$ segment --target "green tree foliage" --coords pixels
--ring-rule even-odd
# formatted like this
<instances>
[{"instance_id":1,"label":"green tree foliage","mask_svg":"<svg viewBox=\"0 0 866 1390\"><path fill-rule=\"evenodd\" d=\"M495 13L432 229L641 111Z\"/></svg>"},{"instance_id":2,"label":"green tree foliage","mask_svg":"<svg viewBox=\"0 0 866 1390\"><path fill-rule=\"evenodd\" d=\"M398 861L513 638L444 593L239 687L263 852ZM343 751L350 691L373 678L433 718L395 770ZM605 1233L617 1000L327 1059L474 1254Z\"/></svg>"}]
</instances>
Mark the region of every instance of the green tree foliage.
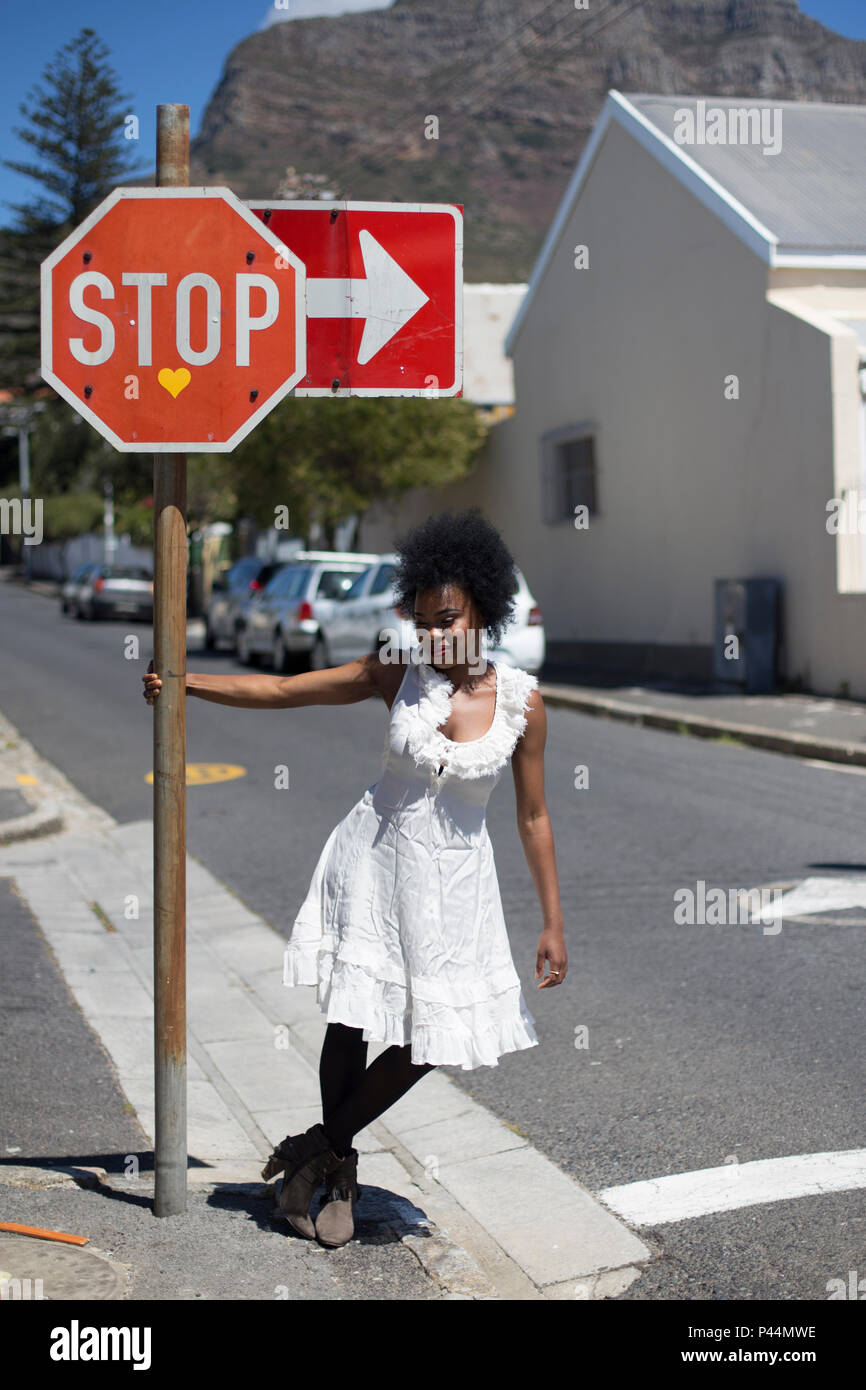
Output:
<instances>
[{"instance_id":1,"label":"green tree foliage","mask_svg":"<svg viewBox=\"0 0 866 1390\"><path fill-rule=\"evenodd\" d=\"M45 541L73 539L84 534L101 530L104 512L104 496L94 491L77 491L73 493L44 497L43 502L43 533Z\"/></svg>"},{"instance_id":2,"label":"green tree foliage","mask_svg":"<svg viewBox=\"0 0 866 1390\"><path fill-rule=\"evenodd\" d=\"M31 464L33 495L46 496L76 489L101 491L106 480L112 479L117 486L123 486L125 479L146 481L146 475L138 463L138 456L121 456L80 416L61 400L52 398L36 419L31 437Z\"/></svg>"},{"instance_id":3,"label":"green tree foliage","mask_svg":"<svg viewBox=\"0 0 866 1390\"><path fill-rule=\"evenodd\" d=\"M45 192L32 204L12 205L22 229L45 225L78 225L110 190L133 172L123 137L123 121L130 99L119 91L114 73L108 63L109 51L92 30L84 27L77 37L64 46L44 69L43 85L36 85L19 109L30 125L13 132L36 153L36 162L4 160L4 165L37 181Z\"/></svg>"},{"instance_id":4,"label":"green tree foliage","mask_svg":"<svg viewBox=\"0 0 866 1390\"><path fill-rule=\"evenodd\" d=\"M462 398L384 397L315 398L290 396L278 405L234 452L232 475L240 512L264 527L274 525L275 506L288 506L291 534L306 537L314 520L322 525L329 545L333 545L335 527L351 515L363 515L374 501L395 504L411 488L442 486L466 476L485 438L486 428L473 405Z\"/></svg>"},{"instance_id":5,"label":"green tree foliage","mask_svg":"<svg viewBox=\"0 0 866 1390\"><path fill-rule=\"evenodd\" d=\"M0 388L29 389L39 384L39 269L41 261L117 185L129 180L135 171L124 136L124 122L129 98L120 92L107 49L92 29L84 28L46 66L42 77L18 108L27 123L13 132L32 154L29 160L2 160L5 166L35 181L40 191L27 203L10 205L16 218L13 226L0 229Z\"/></svg>"}]
</instances>

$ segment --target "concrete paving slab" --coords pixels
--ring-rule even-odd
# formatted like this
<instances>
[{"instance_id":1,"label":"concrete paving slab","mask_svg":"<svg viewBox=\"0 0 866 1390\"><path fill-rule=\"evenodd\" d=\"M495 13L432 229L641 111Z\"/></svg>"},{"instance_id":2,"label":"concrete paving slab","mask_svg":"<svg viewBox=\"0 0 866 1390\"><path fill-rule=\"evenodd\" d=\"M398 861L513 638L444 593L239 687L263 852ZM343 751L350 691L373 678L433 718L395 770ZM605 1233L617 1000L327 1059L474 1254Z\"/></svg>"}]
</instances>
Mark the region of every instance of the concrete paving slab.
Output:
<instances>
[{"instance_id":1,"label":"concrete paving slab","mask_svg":"<svg viewBox=\"0 0 866 1390\"><path fill-rule=\"evenodd\" d=\"M207 902L193 897L187 904L187 923L189 928L208 938L223 935L229 935L246 928L255 928L261 925L261 919L233 901L223 902Z\"/></svg>"},{"instance_id":2,"label":"concrete paving slab","mask_svg":"<svg viewBox=\"0 0 866 1390\"><path fill-rule=\"evenodd\" d=\"M253 1113L254 1119L268 1139L272 1146L280 1142L286 1135L303 1133L313 1125L321 1121L321 1103L313 1105L291 1107L258 1111ZM353 1144L360 1154L381 1152L386 1147L373 1133L368 1126L354 1137Z\"/></svg>"},{"instance_id":3,"label":"concrete paving slab","mask_svg":"<svg viewBox=\"0 0 866 1390\"><path fill-rule=\"evenodd\" d=\"M65 978L87 1018L103 1016L113 1016L132 1019L151 1019L153 1012L153 1000L138 979L121 972L77 969L64 971Z\"/></svg>"},{"instance_id":4,"label":"concrete paving slab","mask_svg":"<svg viewBox=\"0 0 866 1390\"><path fill-rule=\"evenodd\" d=\"M319 1056L327 1029L327 1025L324 1015L313 999L314 1009L308 1011L292 1023L290 1029L292 1039L302 1047L309 1054ZM287 989L286 993L295 992Z\"/></svg>"},{"instance_id":5,"label":"concrete paving slab","mask_svg":"<svg viewBox=\"0 0 866 1390\"><path fill-rule=\"evenodd\" d=\"M423 1094L420 1086L410 1089L388 1112L388 1128L403 1139L413 1130L441 1120L449 1120L481 1108L443 1074L435 1072L424 1078Z\"/></svg>"},{"instance_id":6,"label":"concrete paving slab","mask_svg":"<svg viewBox=\"0 0 866 1390\"><path fill-rule=\"evenodd\" d=\"M264 1162L258 1150L213 1086L207 1081L189 1081L187 1088L187 1113L188 1151L190 1158L216 1162L244 1160ZM123 1088L135 1109L142 1127L152 1143L154 1139L155 1117L152 1086L138 1076L124 1079Z\"/></svg>"},{"instance_id":7,"label":"concrete paving slab","mask_svg":"<svg viewBox=\"0 0 866 1390\"><path fill-rule=\"evenodd\" d=\"M495 1161L485 1158L440 1165L436 1178L490 1232L508 1254L539 1287L650 1259L652 1251L622 1224L614 1219L582 1188L536 1150L528 1146L497 1155Z\"/></svg>"},{"instance_id":8,"label":"concrete paving slab","mask_svg":"<svg viewBox=\"0 0 866 1390\"><path fill-rule=\"evenodd\" d=\"M187 1090L189 1137L189 1153L199 1158L223 1162L227 1159L261 1159L260 1152L223 1100L208 1082L190 1081Z\"/></svg>"},{"instance_id":9,"label":"concrete paving slab","mask_svg":"<svg viewBox=\"0 0 866 1390\"><path fill-rule=\"evenodd\" d=\"M62 970L87 970L94 969L100 972L121 972L128 973L133 969L129 949L116 934L109 934L103 930L101 934L90 932L60 932L50 938L50 943Z\"/></svg>"},{"instance_id":10,"label":"concrete paving slab","mask_svg":"<svg viewBox=\"0 0 866 1390\"><path fill-rule=\"evenodd\" d=\"M31 910L37 919L44 934L50 940L58 939L68 934L86 935L95 940L110 935L94 913L88 909L66 911L58 908L46 908L26 895Z\"/></svg>"},{"instance_id":11,"label":"concrete paving slab","mask_svg":"<svg viewBox=\"0 0 866 1390\"><path fill-rule=\"evenodd\" d=\"M154 1044L152 1020L128 1020L116 1016L96 1015L88 1018L88 1023L97 1034L112 1060L120 1078L121 1089L125 1089L123 1079L134 1077L145 1080L153 1090L154 1061L153 1056ZM206 1080L205 1074L195 1057L188 1050L187 1061L187 1080Z\"/></svg>"},{"instance_id":12,"label":"concrete paving slab","mask_svg":"<svg viewBox=\"0 0 866 1390\"><path fill-rule=\"evenodd\" d=\"M281 974L284 945L270 928L261 925L254 927L245 927L208 937L211 948L227 965L247 978L254 972L267 972ZM290 992L286 987L282 986L286 993Z\"/></svg>"},{"instance_id":13,"label":"concrete paving slab","mask_svg":"<svg viewBox=\"0 0 866 1390\"><path fill-rule=\"evenodd\" d=\"M271 1039L204 1043L205 1050L223 1075L251 1111L275 1108L281 1099L292 1106L321 1105L318 1079L303 1060L291 1049L276 1047Z\"/></svg>"},{"instance_id":14,"label":"concrete paving slab","mask_svg":"<svg viewBox=\"0 0 866 1390\"><path fill-rule=\"evenodd\" d=\"M400 1137L406 1147L426 1169L435 1174L436 1168L450 1163L497 1155L512 1149L527 1147L528 1140L512 1131L495 1117L478 1106L461 1114L402 1132Z\"/></svg>"},{"instance_id":15,"label":"concrete paving slab","mask_svg":"<svg viewBox=\"0 0 866 1390\"><path fill-rule=\"evenodd\" d=\"M16 877L20 891L45 931L61 933L80 931L105 934L105 927L89 904L70 891L68 884L65 897L56 896L53 890L46 891L34 880L37 876L31 872L19 872Z\"/></svg>"},{"instance_id":16,"label":"concrete paving slab","mask_svg":"<svg viewBox=\"0 0 866 1390\"><path fill-rule=\"evenodd\" d=\"M286 987L282 982L282 959L278 957L277 965L264 970L256 969L249 972L244 971L244 980L254 994L259 1005L273 1021L291 1024L301 1020L313 1017L320 1012L315 999L315 992Z\"/></svg>"},{"instance_id":17,"label":"concrete paving slab","mask_svg":"<svg viewBox=\"0 0 866 1390\"><path fill-rule=\"evenodd\" d=\"M252 1002L249 992L226 981L218 997L211 988L199 981L188 970L188 1024L190 1029L202 1043L248 1039L269 1039L273 1037L273 1026L265 1014Z\"/></svg>"}]
</instances>

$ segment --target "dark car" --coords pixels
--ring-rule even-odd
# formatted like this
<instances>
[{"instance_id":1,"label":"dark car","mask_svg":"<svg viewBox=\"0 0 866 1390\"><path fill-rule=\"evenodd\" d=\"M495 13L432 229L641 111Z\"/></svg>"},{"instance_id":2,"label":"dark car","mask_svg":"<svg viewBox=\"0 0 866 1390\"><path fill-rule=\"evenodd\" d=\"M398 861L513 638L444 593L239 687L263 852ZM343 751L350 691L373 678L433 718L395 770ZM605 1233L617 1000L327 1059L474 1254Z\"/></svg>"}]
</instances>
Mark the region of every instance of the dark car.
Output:
<instances>
[{"instance_id":1,"label":"dark car","mask_svg":"<svg viewBox=\"0 0 866 1390\"><path fill-rule=\"evenodd\" d=\"M111 616L128 616L153 621L153 575L145 566L96 564L83 580L71 608L79 619L94 619Z\"/></svg>"},{"instance_id":2,"label":"dark car","mask_svg":"<svg viewBox=\"0 0 866 1390\"><path fill-rule=\"evenodd\" d=\"M213 584L205 620L204 648L212 651L221 643L228 643L233 650L236 645L238 628L243 625L247 605L250 599L263 590L270 580L285 563L280 561L266 561L254 556L245 556L216 578Z\"/></svg>"}]
</instances>

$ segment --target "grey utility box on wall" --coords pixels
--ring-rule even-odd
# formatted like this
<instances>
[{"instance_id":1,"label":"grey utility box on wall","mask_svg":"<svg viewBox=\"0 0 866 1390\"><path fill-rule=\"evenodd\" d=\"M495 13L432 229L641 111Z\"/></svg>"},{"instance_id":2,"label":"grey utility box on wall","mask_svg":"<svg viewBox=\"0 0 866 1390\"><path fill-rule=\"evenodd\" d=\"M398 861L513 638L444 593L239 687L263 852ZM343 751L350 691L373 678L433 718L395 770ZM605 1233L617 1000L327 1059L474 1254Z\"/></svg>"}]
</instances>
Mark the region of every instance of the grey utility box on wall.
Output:
<instances>
[{"instance_id":1,"label":"grey utility box on wall","mask_svg":"<svg viewBox=\"0 0 866 1390\"><path fill-rule=\"evenodd\" d=\"M714 623L713 672L716 679L730 683L749 693L767 693L777 689L781 604L781 581L774 578L750 578L733 580L719 579L714 581Z\"/></svg>"}]
</instances>

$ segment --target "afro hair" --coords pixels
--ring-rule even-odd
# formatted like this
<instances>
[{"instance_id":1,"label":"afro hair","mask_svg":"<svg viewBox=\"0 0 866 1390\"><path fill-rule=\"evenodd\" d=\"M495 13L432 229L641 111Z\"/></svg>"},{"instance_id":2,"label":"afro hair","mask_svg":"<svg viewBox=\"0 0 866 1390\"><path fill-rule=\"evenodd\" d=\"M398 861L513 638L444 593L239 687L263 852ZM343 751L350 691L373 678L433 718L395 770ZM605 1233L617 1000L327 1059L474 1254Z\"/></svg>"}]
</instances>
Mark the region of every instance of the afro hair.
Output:
<instances>
[{"instance_id":1,"label":"afro hair","mask_svg":"<svg viewBox=\"0 0 866 1390\"><path fill-rule=\"evenodd\" d=\"M498 646L504 632L514 615L514 598L518 585L515 562L496 528L475 505L457 514L446 511L419 524L395 544L394 551L398 557L393 582L397 593L396 604L412 620L417 592L456 583L468 593L480 613L492 645Z\"/></svg>"}]
</instances>

